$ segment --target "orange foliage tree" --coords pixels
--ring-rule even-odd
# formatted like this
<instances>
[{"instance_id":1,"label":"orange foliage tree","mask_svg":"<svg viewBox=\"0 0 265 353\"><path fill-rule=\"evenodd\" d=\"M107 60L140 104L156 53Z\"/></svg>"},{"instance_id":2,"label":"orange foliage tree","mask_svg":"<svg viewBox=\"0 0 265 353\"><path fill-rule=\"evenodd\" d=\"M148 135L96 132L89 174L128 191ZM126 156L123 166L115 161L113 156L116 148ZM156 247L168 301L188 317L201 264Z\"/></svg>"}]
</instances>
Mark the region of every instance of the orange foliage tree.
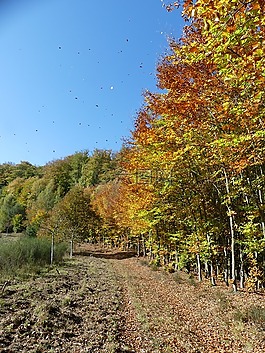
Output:
<instances>
[{"instance_id":1,"label":"orange foliage tree","mask_svg":"<svg viewBox=\"0 0 265 353\"><path fill-rule=\"evenodd\" d=\"M132 195L125 209L130 210L137 216L138 195L148 190L151 202L144 209L148 227L153 233L152 247L156 249L156 256L174 260L177 266L195 266L201 280L201 259L205 264L205 274L212 278L222 272L227 283L231 280L236 291L236 280L240 278L242 286L249 273L250 263L247 259L249 252L253 254L262 267L264 248L261 240L264 236L263 188L264 184L263 166L264 162L264 131L263 127L264 107L264 6L262 1L252 1L245 3L238 1L228 2L224 0L199 0L197 1L184 1L183 15L189 22L179 42L172 40L170 44L171 52L162 59L157 69L158 87L163 91L155 93L146 92L144 106L137 117L126 157L128 162L124 167L127 173L135 173L128 190ZM139 182L139 174L149 184Z\"/></svg>"}]
</instances>

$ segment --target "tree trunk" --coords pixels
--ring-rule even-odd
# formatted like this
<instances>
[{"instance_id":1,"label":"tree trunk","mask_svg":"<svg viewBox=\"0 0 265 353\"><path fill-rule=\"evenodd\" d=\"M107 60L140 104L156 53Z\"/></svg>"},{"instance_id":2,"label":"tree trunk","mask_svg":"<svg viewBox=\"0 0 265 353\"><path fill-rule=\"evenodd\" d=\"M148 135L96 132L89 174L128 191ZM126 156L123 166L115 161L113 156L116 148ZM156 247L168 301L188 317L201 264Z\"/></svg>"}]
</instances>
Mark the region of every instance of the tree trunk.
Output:
<instances>
[{"instance_id":1,"label":"tree trunk","mask_svg":"<svg viewBox=\"0 0 265 353\"><path fill-rule=\"evenodd\" d=\"M146 257L146 252L145 239L143 233L142 235L142 242L143 252L143 256Z\"/></svg>"},{"instance_id":2,"label":"tree trunk","mask_svg":"<svg viewBox=\"0 0 265 353\"><path fill-rule=\"evenodd\" d=\"M148 255L149 260L153 259L152 258L152 241L151 243L152 235L152 231L150 228L149 233L148 240L149 244Z\"/></svg>"},{"instance_id":3,"label":"tree trunk","mask_svg":"<svg viewBox=\"0 0 265 353\"><path fill-rule=\"evenodd\" d=\"M242 249L240 247L240 288L243 289L244 287L245 276L244 271L243 255Z\"/></svg>"},{"instance_id":4,"label":"tree trunk","mask_svg":"<svg viewBox=\"0 0 265 353\"><path fill-rule=\"evenodd\" d=\"M179 262L177 249L175 249L175 270L176 272L179 268Z\"/></svg>"},{"instance_id":5,"label":"tree trunk","mask_svg":"<svg viewBox=\"0 0 265 353\"><path fill-rule=\"evenodd\" d=\"M216 284L214 275L213 264L211 259L210 261L210 278L212 286L215 286ZM209 252L210 258L212 258L211 243L211 239L209 234L207 232L207 240L209 248ZM208 261L207 264L207 270L208 270L207 274L209 275L208 265Z\"/></svg>"},{"instance_id":6,"label":"tree trunk","mask_svg":"<svg viewBox=\"0 0 265 353\"><path fill-rule=\"evenodd\" d=\"M202 280L201 264L200 256L198 252L196 256L197 260L197 267L198 277L198 281L201 282Z\"/></svg>"},{"instance_id":7,"label":"tree trunk","mask_svg":"<svg viewBox=\"0 0 265 353\"><path fill-rule=\"evenodd\" d=\"M137 240L137 256L140 257L140 237L138 237Z\"/></svg>"},{"instance_id":8,"label":"tree trunk","mask_svg":"<svg viewBox=\"0 0 265 353\"><path fill-rule=\"evenodd\" d=\"M212 286L216 286L216 282L215 279L213 265L211 260L210 263L210 272L211 282Z\"/></svg>"},{"instance_id":9,"label":"tree trunk","mask_svg":"<svg viewBox=\"0 0 265 353\"><path fill-rule=\"evenodd\" d=\"M229 286L229 266L228 259L227 248L224 247L224 257L225 261L224 276L224 280L227 286Z\"/></svg>"},{"instance_id":10,"label":"tree trunk","mask_svg":"<svg viewBox=\"0 0 265 353\"><path fill-rule=\"evenodd\" d=\"M52 232L51 246L50 259L50 265L53 265L54 255L54 232Z\"/></svg>"},{"instance_id":11,"label":"tree trunk","mask_svg":"<svg viewBox=\"0 0 265 353\"><path fill-rule=\"evenodd\" d=\"M232 282L233 290L235 293L237 291L236 278L236 273L235 254L235 239L234 220L233 215L234 213L231 208L231 202L228 177L226 173L224 170L225 180L226 189L228 200L226 204L228 212L231 240L231 278Z\"/></svg>"},{"instance_id":12,"label":"tree trunk","mask_svg":"<svg viewBox=\"0 0 265 353\"><path fill-rule=\"evenodd\" d=\"M234 227L233 216L229 216L230 225L231 243L231 276L233 291L235 292L237 291L236 278L236 274L235 253L235 240Z\"/></svg>"},{"instance_id":13,"label":"tree trunk","mask_svg":"<svg viewBox=\"0 0 265 353\"><path fill-rule=\"evenodd\" d=\"M72 233L70 243L70 258L74 257L73 256L73 248L74 236Z\"/></svg>"},{"instance_id":14,"label":"tree trunk","mask_svg":"<svg viewBox=\"0 0 265 353\"><path fill-rule=\"evenodd\" d=\"M205 261L204 266L205 278L208 279L209 277L209 270L208 261Z\"/></svg>"},{"instance_id":15,"label":"tree trunk","mask_svg":"<svg viewBox=\"0 0 265 353\"><path fill-rule=\"evenodd\" d=\"M263 210L264 205L263 200L262 193L260 189L258 189L258 195L261 207ZM263 237L265 237L265 224L262 218L261 221L261 226Z\"/></svg>"},{"instance_id":16,"label":"tree trunk","mask_svg":"<svg viewBox=\"0 0 265 353\"><path fill-rule=\"evenodd\" d=\"M259 200L261 205L262 210L263 210L263 206L264 206L262 193L261 189L258 189ZM263 234L264 239L265 237L265 225L263 217L260 218L262 218L261 221L261 226ZM264 176L263 171L261 165L260 167L260 172L262 177ZM262 214L261 216L263 216L263 211Z\"/></svg>"}]
</instances>

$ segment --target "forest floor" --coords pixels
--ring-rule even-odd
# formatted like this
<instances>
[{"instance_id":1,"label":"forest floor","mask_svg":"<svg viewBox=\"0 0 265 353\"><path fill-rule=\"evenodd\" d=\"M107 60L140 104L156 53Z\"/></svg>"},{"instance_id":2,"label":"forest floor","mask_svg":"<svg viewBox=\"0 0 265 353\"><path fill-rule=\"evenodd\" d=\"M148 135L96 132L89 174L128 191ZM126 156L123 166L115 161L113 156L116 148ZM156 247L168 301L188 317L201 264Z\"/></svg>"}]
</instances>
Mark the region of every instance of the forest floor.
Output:
<instances>
[{"instance_id":1,"label":"forest floor","mask_svg":"<svg viewBox=\"0 0 265 353\"><path fill-rule=\"evenodd\" d=\"M160 270L156 271L152 270L143 259L138 259L131 253L108 251L86 246L81 248L75 258L56 268L47 269L38 275L12 279L4 285L4 280L0 278L0 352L20 353L62 352L67 353L97 352L108 353L134 352L139 353L166 353L170 352L183 353L217 353L265 352L265 297L263 293L251 294L241 291L234 293L222 284L212 288L208 282L198 283L194 278L182 273L170 274Z\"/></svg>"}]
</instances>

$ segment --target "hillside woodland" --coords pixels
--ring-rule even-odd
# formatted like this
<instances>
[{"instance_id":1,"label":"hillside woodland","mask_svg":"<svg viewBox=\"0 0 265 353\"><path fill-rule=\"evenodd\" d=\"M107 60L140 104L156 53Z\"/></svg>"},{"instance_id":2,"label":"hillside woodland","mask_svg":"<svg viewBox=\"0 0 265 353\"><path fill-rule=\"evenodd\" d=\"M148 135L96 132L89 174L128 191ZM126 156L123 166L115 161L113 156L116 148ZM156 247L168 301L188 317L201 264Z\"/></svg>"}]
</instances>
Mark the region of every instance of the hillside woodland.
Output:
<instances>
[{"instance_id":1,"label":"hillside woodland","mask_svg":"<svg viewBox=\"0 0 265 353\"><path fill-rule=\"evenodd\" d=\"M265 162L264 158L265 70L265 4L263 0L238 1L214 0L186 0L183 4L183 16L187 24L180 40L169 40L170 51L162 57L157 66L157 92L145 91L144 104L135 118L134 130L120 152L114 153L108 150L82 151L42 166L35 166L25 161L18 164L7 163L0 165L0 232L22 232L35 237L52 237L56 243L66 238L71 244L77 240L136 250L138 254L147 256L153 266L162 266L170 272L181 270L196 273L200 281L206 278L214 285L222 280L235 291L240 287L252 291L263 289L265 282ZM169 11L174 11L175 3L167 7Z\"/></svg>"}]
</instances>

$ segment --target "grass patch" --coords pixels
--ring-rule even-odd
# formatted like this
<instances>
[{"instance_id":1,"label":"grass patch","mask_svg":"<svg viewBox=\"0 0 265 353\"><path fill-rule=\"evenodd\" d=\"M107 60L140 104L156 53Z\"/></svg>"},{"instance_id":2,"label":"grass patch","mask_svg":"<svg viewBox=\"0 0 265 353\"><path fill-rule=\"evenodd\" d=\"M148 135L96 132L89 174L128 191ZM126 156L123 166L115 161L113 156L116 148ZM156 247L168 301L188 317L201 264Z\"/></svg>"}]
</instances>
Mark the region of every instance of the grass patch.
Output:
<instances>
[{"instance_id":1,"label":"grass patch","mask_svg":"<svg viewBox=\"0 0 265 353\"><path fill-rule=\"evenodd\" d=\"M196 280L194 275L193 274L189 274L189 275L187 280L189 285L196 287L198 286L198 284L197 280Z\"/></svg>"},{"instance_id":2,"label":"grass patch","mask_svg":"<svg viewBox=\"0 0 265 353\"><path fill-rule=\"evenodd\" d=\"M218 289L214 293L213 291L215 299L219 307L221 312L228 309L230 305L230 302L228 298L227 299L227 295Z\"/></svg>"},{"instance_id":3,"label":"grass patch","mask_svg":"<svg viewBox=\"0 0 265 353\"><path fill-rule=\"evenodd\" d=\"M172 277L175 282L179 284L185 283L185 279L184 281L183 275L180 271L176 271L176 272L172 274Z\"/></svg>"},{"instance_id":4,"label":"grass patch","mask_svg":"<svg viewBox=\"0 0 265 353\"><path fill-rule=\"evenodd\" d=\"M237 310L234 314L234 319L237 321L244 323L251 323L256 325L259 329L264 330L265 330L265 308L262 307L258 305L253 305L243 310Z\"/></svg>"},{"instance_id":5,"label":"grass patch","mask_svg":"<svg viewBox=\"0 0 265 353\"><path fill-rule=\"evenodd\" d=\"M142 266L147 266L148 268L149 264L149 261L145 259L140 259L140 261L139 261Z\"/></svg>"},{"instance_id":6,"label":"grass patch","mask_svg":"<svg viewBox=\"0 0 265 353\"><path fill-rule=\"evenodd\" d=\"M156 271L158 271L160 268L160 264L158 259L154 259L150 261L148 266L149 266L151 270Z\"/></svg>"},{"instance_id":7,"label":"grass patch","mask_svg":"<svg viewBox=\"0 0 265 353\"><path fill-rule=\"evenodd\" d=\"M10 241L6 240L2 241L0 239L0 272L3 277L7 277L19 274L22 274L39 271L41 268L50 264L50 257L51 243L49 239L31 238L27 237L23 237L16 240ZM60 243L55 245L54 259L55 263L61 262L66 251L67 247L64 243Z\"/></svg>"},{"instance_id":8,"label":"grass patch","mask_svg":"<svg viewBox=\"0 0 265 353\"><path fill-rule=\"evenodd\" d=\"M149 323L149 322L144 309L141 302L138 298L133 298L132 303L136 312L137 319L141 326L144 331L149 331L150 328Z\"/></svg>"}]
</instances>

